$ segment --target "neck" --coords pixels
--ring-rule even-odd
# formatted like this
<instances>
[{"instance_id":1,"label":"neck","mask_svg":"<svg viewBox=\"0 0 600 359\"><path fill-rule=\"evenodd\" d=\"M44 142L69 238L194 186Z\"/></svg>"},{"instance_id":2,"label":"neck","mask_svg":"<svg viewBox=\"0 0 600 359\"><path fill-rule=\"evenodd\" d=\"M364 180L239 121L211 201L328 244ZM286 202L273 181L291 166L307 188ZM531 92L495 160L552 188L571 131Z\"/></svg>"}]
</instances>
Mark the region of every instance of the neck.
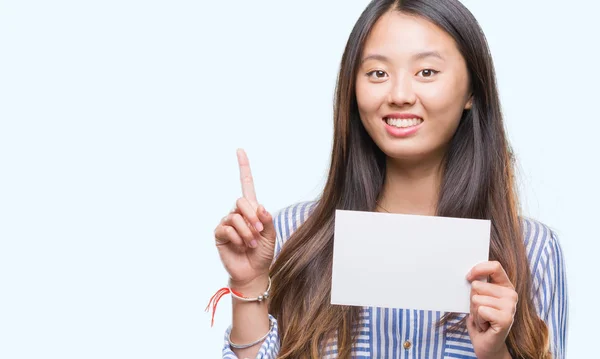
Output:
<instances>
[{"instance_id":1,"label":"neck","mask_svg":"<svg viewBox=\"0 0 600 359\"><path fill-rule=\"evenodd\" d=\"M432 216L436 214L439 191L442 179L441 160L409 164L388 157L386 161L386 175L382 191L378 201L380 209L394 213L428 215Z\"/></svg>"}]
</instances>

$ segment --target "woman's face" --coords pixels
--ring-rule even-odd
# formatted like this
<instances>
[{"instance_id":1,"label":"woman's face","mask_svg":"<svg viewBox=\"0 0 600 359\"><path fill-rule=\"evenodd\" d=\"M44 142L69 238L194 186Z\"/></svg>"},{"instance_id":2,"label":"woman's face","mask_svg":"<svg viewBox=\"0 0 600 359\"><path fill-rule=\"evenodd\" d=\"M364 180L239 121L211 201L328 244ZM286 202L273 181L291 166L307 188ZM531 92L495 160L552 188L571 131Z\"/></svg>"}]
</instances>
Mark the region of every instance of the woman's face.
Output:
<instances>
[{"instance_id":1,"label":"woman's face","mask_svg":"<svg viewBox=\"0 0 600 359\"><path fill-rule=\"evenodd\" d=\"M390 157L405 160L418 160L433 156L442 157L457 127L463 111L471 106L468 75L465 61L458 50L452 37L435 25L424 19L392 11L387 13L378 20L367 39L356 79L356 92L358 107L362 123L373 140L384 153Z\"/></svg>"}]
</instances>

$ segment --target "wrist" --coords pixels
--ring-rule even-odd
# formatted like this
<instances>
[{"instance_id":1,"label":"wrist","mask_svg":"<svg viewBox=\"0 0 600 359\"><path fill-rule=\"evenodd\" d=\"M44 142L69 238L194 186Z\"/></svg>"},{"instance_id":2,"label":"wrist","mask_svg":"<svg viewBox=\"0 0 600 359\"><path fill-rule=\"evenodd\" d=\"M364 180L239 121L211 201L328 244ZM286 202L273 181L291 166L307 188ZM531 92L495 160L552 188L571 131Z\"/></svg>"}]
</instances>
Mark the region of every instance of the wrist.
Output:
<instances>
[{"instance_id":1,"label":"wrist","mask_svg":"<svg viewBox=\"0 0 600 359\"><path fill-rule=\"evenodd\" d=\"M490 355L490 359L512 359L512 355L511 357L509 350L508 352L508 348L505 343L500 350L495 355L491 356Z\"/></svg>"},{"instance_id":2,"label":"wrist","mask_svg":"<svg viewBox=\"0 0 600 359\"><path fill-rule=\"evenodd\" d=\"M268 273L255 278L249 281L235 281L230 278L229 283L229 287L233 290L242 294L246 297L257 297L265 292L269 285L269 278Z\"/></svg>"}]
</instances>

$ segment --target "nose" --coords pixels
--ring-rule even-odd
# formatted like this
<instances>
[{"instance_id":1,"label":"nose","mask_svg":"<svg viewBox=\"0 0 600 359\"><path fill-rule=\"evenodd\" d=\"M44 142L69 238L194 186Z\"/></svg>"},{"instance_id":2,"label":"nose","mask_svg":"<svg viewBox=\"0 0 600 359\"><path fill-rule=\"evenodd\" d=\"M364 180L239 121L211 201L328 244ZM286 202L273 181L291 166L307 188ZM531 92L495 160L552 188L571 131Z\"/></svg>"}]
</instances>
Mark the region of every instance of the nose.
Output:
<instances>
[{"instance_id":1,"label":"nose","mask_svg":"<svg viewBox=\"0 0 600 359\"><path fill-rule=\"evenodd\" d=\"M414 91L412 82L409 76L405 75L400 75L394 79L392 86L389 93L388 100L391 105L395 105L400 107L406 105L412 105L416 100L416 95Z\"/></svg>"}]
</instances>

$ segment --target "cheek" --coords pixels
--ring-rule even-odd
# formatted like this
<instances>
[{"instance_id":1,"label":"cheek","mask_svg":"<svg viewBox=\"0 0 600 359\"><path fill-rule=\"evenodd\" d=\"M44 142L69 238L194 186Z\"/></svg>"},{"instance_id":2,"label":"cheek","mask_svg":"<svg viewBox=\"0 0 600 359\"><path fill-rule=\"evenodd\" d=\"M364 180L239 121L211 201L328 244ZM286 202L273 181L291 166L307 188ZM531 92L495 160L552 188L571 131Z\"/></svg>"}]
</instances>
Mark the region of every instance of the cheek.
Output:
<instances>
[{"instance_id":1,"label":"cheek","mask_svg":"<svg viewBox=\"0 0 600 359\"><path fill-rule=\"evenodd\" d=\"M457 123L460 119L465 103L465 90L463 90L461 84L451 83L431 85L427 90L422 91L420 96L422 103L431 119L448 123Z\"/></svg>"},{"instance_id":2,"label":"cheek","mask_svg":"<svg viewBox=\"0 0 600 359\"><path fill-rule=\"evenodd\" d=\"M372 116L377 114L377 112L385 101L385 86L381 84L374 85L357 81L356 89L357 103L358 107L361 117L366 116Z\"/></svg>"}]
</instances>

